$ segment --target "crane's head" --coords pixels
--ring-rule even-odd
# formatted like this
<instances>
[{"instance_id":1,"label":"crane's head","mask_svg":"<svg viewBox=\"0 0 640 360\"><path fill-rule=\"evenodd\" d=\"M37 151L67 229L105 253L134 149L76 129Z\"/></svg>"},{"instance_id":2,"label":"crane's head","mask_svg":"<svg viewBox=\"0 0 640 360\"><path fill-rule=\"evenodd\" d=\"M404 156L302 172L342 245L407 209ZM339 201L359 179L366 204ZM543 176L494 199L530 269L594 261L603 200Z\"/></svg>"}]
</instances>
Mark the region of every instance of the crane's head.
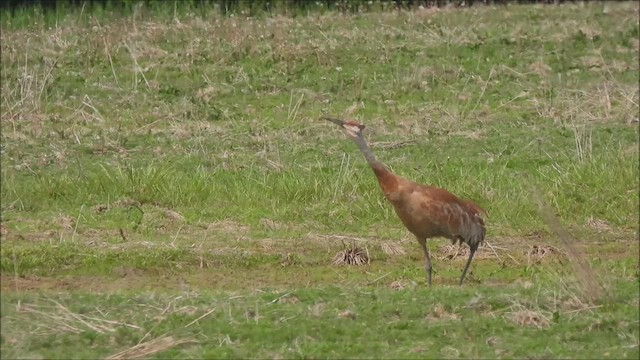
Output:
<instances>
[{"instance_id":1,"label":"crane's head","mask_svg":"<svg viewBox=\"0 0 640 360\"><path fill-rule=\"evenodd\" d=\"M353 138L362 137L362 132L365 128L365 126L350 120L345 121L325 116L323 116L323 119L327 120L336 124L344 130L347 135Z\"/></svg>"}]
</instances>

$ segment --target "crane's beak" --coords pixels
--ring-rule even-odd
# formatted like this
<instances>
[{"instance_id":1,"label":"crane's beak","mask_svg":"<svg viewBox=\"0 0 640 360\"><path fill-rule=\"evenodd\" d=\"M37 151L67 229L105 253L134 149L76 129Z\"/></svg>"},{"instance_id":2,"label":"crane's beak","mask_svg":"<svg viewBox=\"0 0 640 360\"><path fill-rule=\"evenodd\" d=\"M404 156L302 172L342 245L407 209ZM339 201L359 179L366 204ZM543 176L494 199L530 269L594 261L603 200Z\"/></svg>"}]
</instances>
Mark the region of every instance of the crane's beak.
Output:
<instances>
[{"instance_id":1,"label":"crane's beak","mask_svg":"<svg viewBox=\"0 0 640 360\"><path fill-rule=\"evenodd\" d=\"M321 118L328 121L332 122L342 127L343 125L344 127L344 121L334 118L326 116L322 116Z\"/></svg>"}]
</instances>

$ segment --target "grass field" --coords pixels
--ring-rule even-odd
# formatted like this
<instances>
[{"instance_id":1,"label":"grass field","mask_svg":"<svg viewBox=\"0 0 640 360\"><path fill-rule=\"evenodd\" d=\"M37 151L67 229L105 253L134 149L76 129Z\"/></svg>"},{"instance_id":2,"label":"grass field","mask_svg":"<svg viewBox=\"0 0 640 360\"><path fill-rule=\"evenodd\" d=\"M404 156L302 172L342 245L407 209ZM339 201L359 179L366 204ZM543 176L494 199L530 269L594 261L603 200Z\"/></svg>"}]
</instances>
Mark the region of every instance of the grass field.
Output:
<instances>
[{"instance_id":1,"label":"grass field","mask_svg":"<svg viewBox=\"0 0 640 360\"><path fill-rule=\"evenodd\" d=\"M250 358L639 358L639 347L638 136L639 28L637 2L551 6L513 6L346 14L322 12L292 17L195 16L180 12L162 16L141 8L126 16L72 12L55 22L2 17L1 280L2 358ZM325 113L364 122L374 153L400 176L445 188L487 209L488 245L481 247L463 287L456 286L467 252L440 238L429 242L434 265L434 286L426 288L422 251L394 214L357 149L334 125L318 120ZM370 265L332 266L333 255L354 243L369 252ZM539 200L552 210L539 212Z\"/></svg>"}]
</instances>

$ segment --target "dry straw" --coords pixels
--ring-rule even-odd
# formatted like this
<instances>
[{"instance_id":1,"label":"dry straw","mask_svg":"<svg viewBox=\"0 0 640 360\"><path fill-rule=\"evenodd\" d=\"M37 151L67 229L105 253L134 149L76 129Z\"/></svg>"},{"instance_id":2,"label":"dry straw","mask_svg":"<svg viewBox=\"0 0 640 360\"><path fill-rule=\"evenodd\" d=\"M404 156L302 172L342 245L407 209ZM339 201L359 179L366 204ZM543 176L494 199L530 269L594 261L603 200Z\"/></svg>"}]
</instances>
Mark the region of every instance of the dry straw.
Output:
<instances>
[{"instance_id":1,"label":"dry straw","mask_svg":"<svg viewBox=\"0 0 640 360\"><path fill-rule=\"evenodd\" d=\"M333 265L357 265L357 266L369 264L370 260L368 250L366 247L364 248L357 246L354 241L351 245L347 246L341 251L336 254L333 259L332 262Z\"/></svg>"},{"instance_id":2,"label":"dry straw","mask_svg":"<svg viewBox=\"0 0 640 360\"><path fill-rule=\"evenodd\" d=\"M590 303L597 302L603 298L604 292L596 274L586 259L586 256L575 246L576 240L563 226L543 199L537 187L532 185L532 194L538 208L538 212L552 233L560 240L569 261L572 266L574 274L579 282L578 290L582 298Z\"/></svg>"}]
</instances>

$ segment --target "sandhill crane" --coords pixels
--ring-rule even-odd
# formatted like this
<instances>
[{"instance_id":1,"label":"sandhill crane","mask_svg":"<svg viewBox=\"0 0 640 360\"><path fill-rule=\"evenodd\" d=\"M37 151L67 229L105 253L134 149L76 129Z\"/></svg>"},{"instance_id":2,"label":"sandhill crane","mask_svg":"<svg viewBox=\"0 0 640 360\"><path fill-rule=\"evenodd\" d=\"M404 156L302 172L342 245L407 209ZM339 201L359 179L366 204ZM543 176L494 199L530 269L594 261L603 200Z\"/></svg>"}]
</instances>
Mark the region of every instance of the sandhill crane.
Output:
<instances>
[{"instance_id":1,"label":"sandhill crane","mask_svg":"<svg viewBox=\"0 0 640 360\"><path fill-rule=\"evenodd\" d=\"M454 243L466 243L470 248L470 254L460 278L460 286L462 284L475 252L486 236L484 222L481 216L486 214L482 208L470 201L460 199L454 195L443 189L416 183L393 174L385 165L377 160L363 136L364 125L351 121L345 121L325 116L322 118L339 125L350 138L355 142L373 171L385 196L392 205L404 225L416 238L423 250L428 285L431 286L432 267L429 253L426 242L429 238L442 237L450 239Z\"/></svg>"}]
</instances>

